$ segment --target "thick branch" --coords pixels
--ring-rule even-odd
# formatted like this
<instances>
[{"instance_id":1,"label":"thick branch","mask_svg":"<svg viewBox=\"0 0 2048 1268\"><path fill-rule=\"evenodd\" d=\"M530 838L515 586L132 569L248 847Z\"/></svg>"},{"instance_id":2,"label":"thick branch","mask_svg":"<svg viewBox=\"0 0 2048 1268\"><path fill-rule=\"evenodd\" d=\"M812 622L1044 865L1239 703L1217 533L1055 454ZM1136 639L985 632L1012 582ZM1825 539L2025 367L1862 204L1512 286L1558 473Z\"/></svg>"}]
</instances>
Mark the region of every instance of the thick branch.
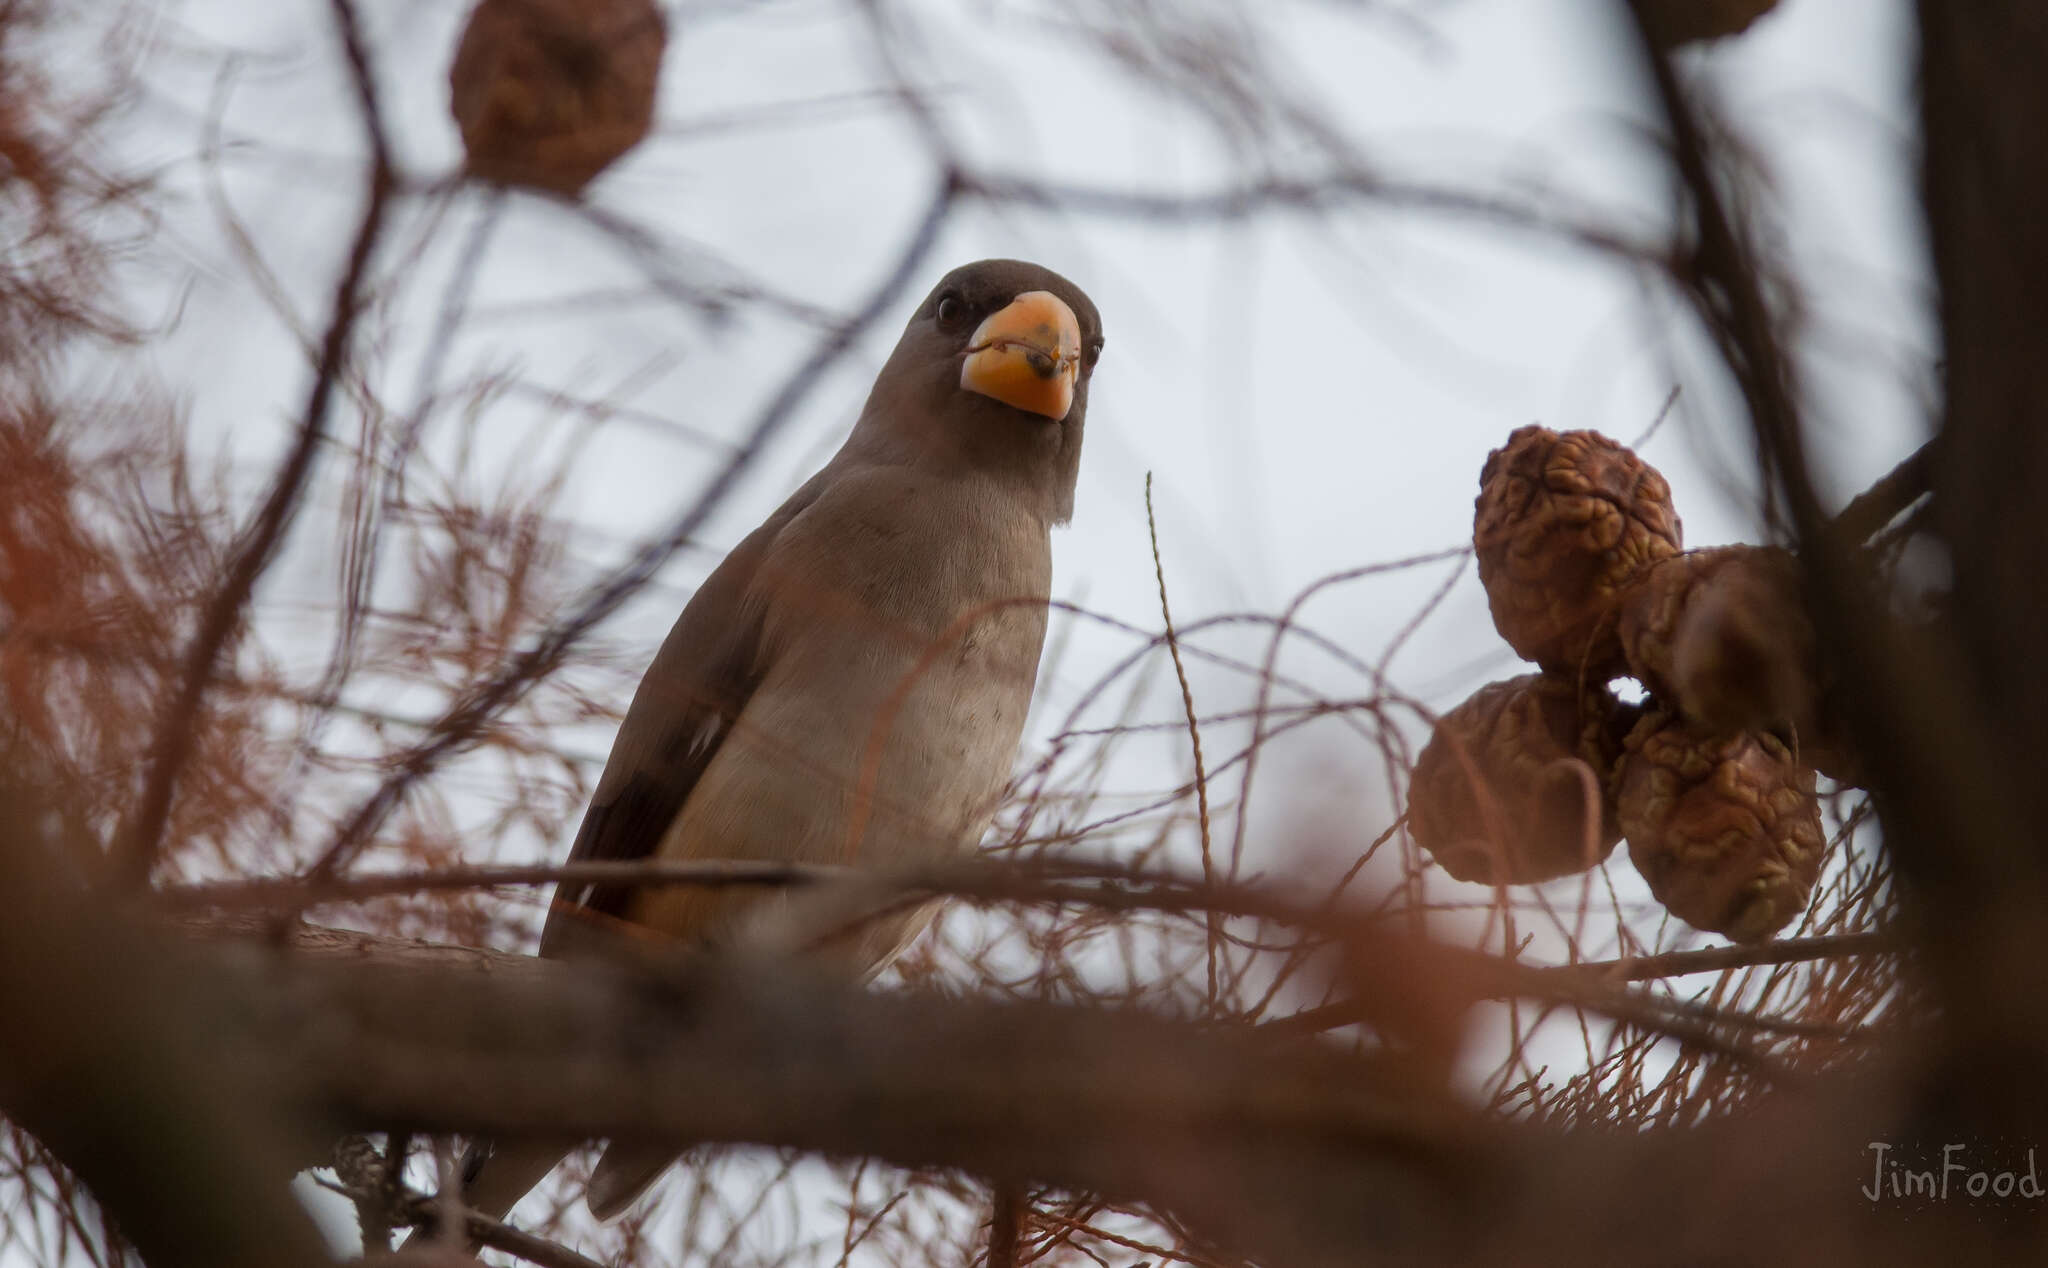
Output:
<instances>
[{"instance_id":1,"label":"thick branch","mask_svg":"<svg viewBox=\"0 0 2048 1268\"><path fill-rule=\"evenodd\" d=\"M218 1023L236 1007L218 956L101 919L81 894L54 892L29 866L41 844L0 821L0 887L15 905L0 929L0 1113L36 1136L79 1177L151 1268L298 1268L330 1262L322 1240L281 1180L299 1158L285 1131L308 1108L299 1079L268 1054L221 1043Z\"/></svg>"},{"instance_id":2,"label":"thick branch","mask_svg":"<svg viewBox=\"0 0 2048 1268\"><path fill-rule=\"evenodd\" d=\"M776 965L731 961L711 969L659 973L550 962L305 929L281 959L246 944L221 949L217 971L235 984L246 1026L215 1031L246 1065L277 1069L345 1127L583 1138L742 1141L879 1157L906 1166L958 1166L998 1181L1044 1181L1198 1212L1215 1235L1297 1261L1335 1225L1362 1236L1370 1226L1399 1257L1453 1253L1467 1237L1456 1209L1487 1171L1486 1128L1444 1102L1393 1087L1377 1062L1309 1047L1280 1055L1255 1038L1125 1012L869 994Z\"/></svg>"},{"instance_id":3,"label":"thick branch","mask_svg":"<svg viewBox=\"0 0 2048 1268\"><path fill-rule=\"evenodd\" d=\"M1980 1049L2011 1042L2000 1058L2013 1090L2025 1096L2036 1123L2048 1123L2048 1098L2038 1077L2048 1019L2048 851L2043 849L2040 771L2048 758L2048 659L2041 654L2048 602L2040 554L2048 519L2041 492L2048 479L2048 363L2039 350L2048 315L2048 138L2039 124L2048 108L2048 8L2033 0L1920 1L1923 193L1939 293L1946 401L1935 475L1935 525L1950 547L1955 628L1967 663L1971 728L1993 798L2011 807L2004 833L1990 843L1959 832L1902 861L1922 890L1942 904L1936 915L1961 1027L1991 1033ZM2021 1012L2038 1021L2011 1043ZM2010 1108L1993 1104L1982 1112L2010 1122Z\"/></svg>"},{"instance_id":4,"label":"thick branch","mask_svg":"<svg viewBox=\"0 0 2048 1268\"><path fill-rule=\"evenodd\" d=\"M1565 1133L1490 1119L1411 1079L1394 1063L1307 1043L1277 1047L1256 1032L1110 1010L871 994L762 961L663 972L557 962L303 929L283 955L253 944L220 948L210 973L238 1002L232 1018L194 1017L239 1068L274 1070L346 1128L756 1143L966 1170L998 1183L1048 1183L1156 1205L1269 1265L1429 1262L1580 1263L1589 1244L1615 1262L1723 1257L1790 1261L1822 1244L1881 1263L1927 1262L1982 1234L1965 1217L1921 1216L1902 1234L1854 1190L1867 1173L1866 1142L1892 1132L1887 1085L1845 1075L1838 1086L1774 1100L1709 1132L1629 1137Z\"/></svg>"},{"instance_id":5,"label":"thick branch","mask_svg":"<svg viewBox=\"0 0 2048 1268\"><path fill-rule=\"evenodd\" d=\"M943 896L986 902L1020 902L1117 910L1174 912L1211 920L1221 916L1250 917L1313 931L1349 943L1355 954L1403 957L1417 954L1406 937L1387 933L1385 920L1261 883L1202 880L1153 869L1086 862L1001 863L962 861L861 873L858 882L888 909ZM1527 965L1469 949L1440 946L1422 952L1433 992L1444 997L1455 1012L1480 999L1530 998L1575 1006L1658 1032L1781 1080L1786 1073L1718 1028L1724 1018L1620 987L1621 983L1686 973L1891 949L1897 944L1879 935L1849 935L1800 943L1706 949L1646 959L1546 967ZM175 913L291 909L421 891L540 884L558 881L650 887L808 886L843 881L854 873L831 866L720 860L630 862L454 868L310 881L288 878L192 886L158 892L157 899ZM1359 1003L1340 1003L1271 1023L1264 1030L1271 1036L1311 1034L1341 1026L1384 1020ZM1743 1016L1734 1020L1742 1028L1804 1033L1802 1022Z\"/></svg>"}]
</instances>

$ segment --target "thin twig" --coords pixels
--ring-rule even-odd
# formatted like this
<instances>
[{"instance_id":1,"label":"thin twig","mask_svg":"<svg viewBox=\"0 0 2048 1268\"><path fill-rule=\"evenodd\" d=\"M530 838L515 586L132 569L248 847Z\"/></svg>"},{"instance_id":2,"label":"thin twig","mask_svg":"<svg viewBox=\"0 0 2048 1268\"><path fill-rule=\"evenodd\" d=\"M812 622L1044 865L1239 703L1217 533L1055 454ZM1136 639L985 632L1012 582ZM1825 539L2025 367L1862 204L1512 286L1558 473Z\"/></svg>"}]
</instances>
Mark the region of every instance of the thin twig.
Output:
<instances>
[{"instance_id":1,"label":"thin twig","mask_svg":"<svg viewBox=\"0 0 2048 1268\"><path fill-rule=\"evenodd\" d=\"M1152 496L1152 473L1147 471L1145 485L1145 499L1149 535L1166 641L1179 686L1193 755L1195 792L1197 801L1203 881L1214 886L1216 879L1212 847L1208 784L1197 713L1176 630L1171 616ZM1218 945L1221 935L1221 917L1211 911L1207 916L1208 935L1206 939L1207 997L1211 1008L1218 1007Z\"/></svg>"},{"instance_id":2,"label":"thin twig","mask_svg":"<svg viewBox=\"0 0 2048 1268\"><path fill-rule=\"evenodd\" d=\"M174 913L257 911L296 909L428 892L563 884L652 887L810 886L844 878L852 872L837 866L788 862L650 859L633 861L439 868L340 877L318 882L286 877L165 887L151 896L162 909ZM1022 864L964 860L901 869L861 870L868 884L977 900L1031 901L1126 910L1215 910L1343 933L1360 920L1325 898L1296 900L1265 884L1201 881L1169 871L1109 862L1039 860ZM1534 975L1613 983L1645 981L1730 969L1904 952L1903 940L1888 932L1864 932L1705 948L1554 966L1520 966Z\"/></svg>"},{"instance_id":3,"label":"thin twig","mask_svg":"<svg viewBox=\"0 0 2048 1268\"><path fill-rule=\"evenodd\" d=\"M1406 183L1359 172L1340 171L1315 179L1274 178L1211 191L1187 193L1158 192L1058 183L1002 173L972 173L962 178L968 192L993 202L1060 209L1066 212L1175 223L1243 220L1275 210L1312 212L1359 202L1374 202L1406 209L1457 216L1482 223L1555 237L1597 253L1669 270L1670 258L1657 244L1633 240L1590 221L1568 221L1534 206L1464 190Z\"/></svg>"},{"instance_id":4,"label":"thin twig","mask_svg":"<svg viewBox=\"0 0 2048 1268\"><path fill-rule=\"evenodd\" d=\"M311 692L317 711L314 730L301 744L308 751L317 744L318 728L336 704L354 669L390 510L403 496L407 468L420 443L440 374L461 324L492 233L502 218L505 191L494 188L488 193L486 203L459 256L414 384L411 408L400 424L394 446L380 473L375 470L362 482L348 535L342 544L342 597L335 643L324 675Z\"/></svg>"},{"instance_id":5,"label":"thin twig","mask_svg":"<svg viewBox=\"0 0 2048 1268\"><path fill-rule=\"evenodd\" d=\"M415 1227L438 1228L446 1208L460 1217L469 1240L484 1247L500 1250L545 1268L607 1268L603 1264L560 1244L525 1232L471 1209L445 1203L440 1198L415 1196L407 1201L406 1212Z\"/></svg>"},{"instance_id":6,"label":"thin twig","mask_svg":"<svg viewBox=\"0 0 2048 1268\"><path fill-rule=\"evenodd\" d=\"M1751 945L1731 945L1557 966L1527 966L1532 977L1562 982L1619 983L1649 981L1693 974L1904 952L1902 941L1890 933L1873 932L1790 939ZM1276 1037L1314 1034L1359 1022L1363 1014L1355 1003L1343 1001L1306 1010L1265 1024L1263 1029ZM1802 1022L1744 1014L1723 1014L1707 1011L1696 1014L1699 1019L1791 1033L1822 1033L1839 1037L1840 1027L1817 1031Z\"/></svg>"},{"instance_id":7,"label":"thin twig","mask_svg":"<svg viewBox=\"0 0 2048 1268\"><path fill-rule=\"evenodd\" d=\"M366 202L338 286L295 443L279 467L264 505L238 538L224 579L209 601L182 662L177 690L169 695L157 721L144 787L117 861L119 880L133 888L147 885L167 822L175 784L194 747L202 704L223 651L238 625L259 578L269 566L302 496L316 456L326 435L332 402L361 309L363 283L382 230L395 184L380 106L352 0L330 0L334 19L342 42L372 158Z\"/></svg>"},{"instance_id":8,"label":"thin twig","mask_svg":"<svg viewBox=\"0 0 2048 1268\"><path fill-rule=\"evenodd\" d=\"M1728 945L1540 969L1542 973L1583 976L1614 982L1636 982L1737 968L1790 964L1845 957L1902 953L1906 947L1900 938L1888 932L1864 932L1774 941L1750 945Z\"/></svg>"},{"instance_id":9,"label":"thin twig","mask_svg":"<svg viewBox=\"0 0 2048 1268\"><path fill-rule=\"evenodd\" d=\"M1644 448L1669 419L1674 415L1675 407L1681 395L1682 386L1674 384L1648 426L1629 442L1628 448L1639 451Z\"/></svg>"},{"instance_id":10,"label":"thin twig","mask_svg":"<svg viewBox=\"0 0 2048 1268\"><path fill-rule=\"evenodd\" d=\"M1867 542L1931 490L1938 441L1929 440L1849 503L1834 520L1841 541L1852 543Z\"/></svg>"},{"instance_id":11,"label":"thin twig","mask_svg":"<svg viewBox=\"0 0 2048 1268\"><path fill-rule=\"evenodd\" d=\"M827 865L719 860L649 860L629 862L580 862L551 865L499 865L363 874L328 878L282 877L162 887L151 898L169 911L263 911L292 910L426 892L567 884L634 885L651 888L676 885L711 886L787 886L809 884L840 877L845 870Z\"/></svg>"}]
</instances>

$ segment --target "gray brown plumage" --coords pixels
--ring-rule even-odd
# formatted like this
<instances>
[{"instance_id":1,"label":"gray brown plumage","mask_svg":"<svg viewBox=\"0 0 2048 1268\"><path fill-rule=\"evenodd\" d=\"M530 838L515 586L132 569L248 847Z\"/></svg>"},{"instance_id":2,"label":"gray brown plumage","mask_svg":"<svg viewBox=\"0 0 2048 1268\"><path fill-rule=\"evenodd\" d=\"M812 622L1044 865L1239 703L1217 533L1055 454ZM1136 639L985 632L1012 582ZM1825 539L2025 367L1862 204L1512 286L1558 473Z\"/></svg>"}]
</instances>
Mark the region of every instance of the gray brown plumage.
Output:
<instances>
[{"instance_id":1,"label":"gray brown plumage","mask_svg":"<svg viewBox=\"0 0 2048 1268\"><path fill-rule=\"evenodd\" d=\"M873 865L929 859L974 846L1007 782L1032 694L1050 597L1050 529L1071 515L1091 370L1103 341L1091 301L1066 279L1030 263L991 259L950 272L913 315L842 449L717 567L688 603L640 684L570 855L573 860L726 858ZM726 945L785 912L789 901L776 891L671 888L635 893L589 886L558 893L543 938L543 955L577 955L622 930L689 944ZM511 1145L476 1169L467 1196L476 1208L500 1216L552 1167L562 1150ZM828 959L860 973L881 966L931 918L926 909L863 922L822 949ZM600 1217L619 1211L668 1165L674 1149L612 1149L600 1163L588 1200Z\"/></svg>"}]
</instances>

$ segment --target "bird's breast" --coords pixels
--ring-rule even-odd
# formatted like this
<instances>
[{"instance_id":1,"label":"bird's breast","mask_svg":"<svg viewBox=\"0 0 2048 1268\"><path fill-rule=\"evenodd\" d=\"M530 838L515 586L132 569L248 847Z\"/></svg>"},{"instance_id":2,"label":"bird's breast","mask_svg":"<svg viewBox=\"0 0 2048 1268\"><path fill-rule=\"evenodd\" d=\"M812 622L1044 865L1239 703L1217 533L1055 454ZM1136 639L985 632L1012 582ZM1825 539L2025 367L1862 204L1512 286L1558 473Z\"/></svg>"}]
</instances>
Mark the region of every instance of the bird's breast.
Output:
<instances>
[{"instance_id":1,"label":"bird's breast","mask_svg":"<svg viewBox=\"0 0 2048 1268\"><path fill-rule=\"evenodd\" d=\"M1046 626L1050 571L1049 541L1044 521L964 483L886 479L841 481L788 526L763 560L754 599L764 606L764 676L671 832L672 853L694 856L796 858L814 862L883 864L927 858L974 845L1008 780L1031 699Z\"/></svg>"}]
</instances>

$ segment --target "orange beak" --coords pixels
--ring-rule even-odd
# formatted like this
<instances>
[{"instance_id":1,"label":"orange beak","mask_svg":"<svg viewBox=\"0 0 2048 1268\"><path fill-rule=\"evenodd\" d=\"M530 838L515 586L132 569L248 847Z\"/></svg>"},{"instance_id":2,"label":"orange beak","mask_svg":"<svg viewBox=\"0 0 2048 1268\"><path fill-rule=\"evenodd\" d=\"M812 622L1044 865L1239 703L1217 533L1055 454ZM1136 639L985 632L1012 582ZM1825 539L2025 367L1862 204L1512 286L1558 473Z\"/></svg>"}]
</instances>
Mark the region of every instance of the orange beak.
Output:
<instances>
[{"instance_id":1,"label":"orange beak","mask_svg":"<svg viewBox=\"0 0 2048 1268\"><path fill-rule=\"evenodd\" d=\"M1077 317L1066 303L1048 291L1030 291L1016 297L1010 304L989 316L972 335L959 380L962 388L1056 421L1063 420L1071 409L1080 365L1080 335Z\"/></svg>"}]
</instances>

